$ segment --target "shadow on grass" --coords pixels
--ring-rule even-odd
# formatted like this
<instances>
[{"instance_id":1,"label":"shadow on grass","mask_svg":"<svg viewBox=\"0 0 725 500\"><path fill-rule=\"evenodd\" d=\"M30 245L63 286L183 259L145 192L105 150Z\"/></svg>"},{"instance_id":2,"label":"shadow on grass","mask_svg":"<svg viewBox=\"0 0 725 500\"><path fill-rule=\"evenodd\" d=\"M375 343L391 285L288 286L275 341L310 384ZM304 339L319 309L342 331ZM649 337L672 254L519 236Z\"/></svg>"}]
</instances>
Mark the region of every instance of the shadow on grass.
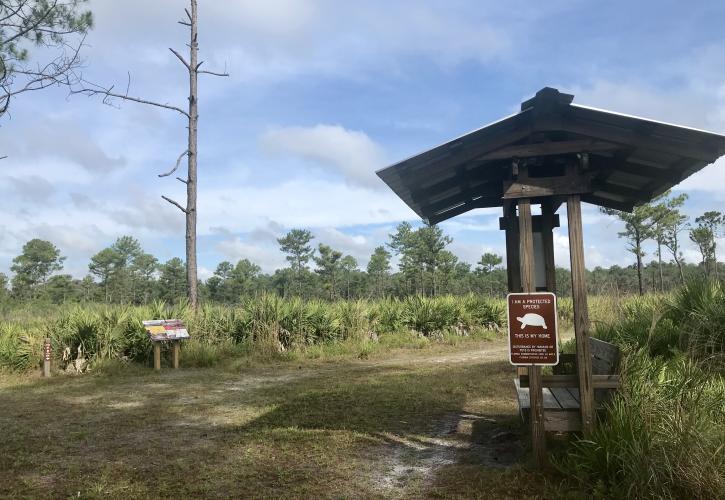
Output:
<instances>
[{"instance_id":1,"label":"shadow on grass","mask_svg":"<svg viewBox=\"0 0 725 500\"><path fill-rule=\"evenodd\" d=\"M257 384L252 376L232 376L210 370L188 370L108 379L100 377L59 378L0 392L0 425L5 431L0 445L0 496L63 497L81 492L83 497L214 497L325 496L370 497L411 485L410 479L438 483L437 473L460 463L494 466L516 464L521 454L508 364L492 362L466 365L336 367L328 370L285 372L269 378L272 382Z\"/></svg>"}]
</instances>

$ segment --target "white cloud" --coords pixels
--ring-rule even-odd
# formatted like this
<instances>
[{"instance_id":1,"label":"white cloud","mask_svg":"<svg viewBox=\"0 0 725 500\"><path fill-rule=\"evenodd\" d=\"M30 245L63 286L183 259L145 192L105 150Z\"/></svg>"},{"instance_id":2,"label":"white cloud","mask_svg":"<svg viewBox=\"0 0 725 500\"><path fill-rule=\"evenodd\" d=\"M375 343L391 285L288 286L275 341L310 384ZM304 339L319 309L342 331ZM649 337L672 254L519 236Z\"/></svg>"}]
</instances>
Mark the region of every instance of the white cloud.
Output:
<instances>
[{"instance_id":1,"label":"white cloud","mask_svg":"<svg viewBox=\"0 0 725 500\"><path fill-rule=\"evenodd\" d=\"M329 169L341 174L351 183L367 187L380 188L385 186L373 172L386 165L382 148L361 131L348 130L339 125L318 124L312 127L289 127L274 129L267 132L260 139L262 146L270 152L296 155L318 166Z\"/></svg>"},{"instance_id":2,"label":"white cloud","mask_svg":"<svg viewBox=\"0 0 725 500\"><path fill-rule=\"evenodd\" d=\"M232 238L223 240L216 245L216 249L228 260L234 263L242 259L247 259L261 267L264 272L273 272L274 270L285 266L285 261L284 257L278 249L270 243L260 244L250 243L241 239L240 237L234 237Z\"/></svg>"},{"instance_id":3,"label":"white cloud","mask_svg":"<svg viewBox=\"0 0 725 500\"><path fill-rule=\"evenodd\" d=\"M286 227L304 227L308 228L337 227L395 222L402 220L414 220L417 216L392 193L387 191L374 191L321 179L305 178L286 180L279 184L266 186L228 186L207 188L199 194L200 217L199 228L200 234L212 234L222 220L226 229L238 233L251 231L272 220Z\"/></svg>"}]
</instances>

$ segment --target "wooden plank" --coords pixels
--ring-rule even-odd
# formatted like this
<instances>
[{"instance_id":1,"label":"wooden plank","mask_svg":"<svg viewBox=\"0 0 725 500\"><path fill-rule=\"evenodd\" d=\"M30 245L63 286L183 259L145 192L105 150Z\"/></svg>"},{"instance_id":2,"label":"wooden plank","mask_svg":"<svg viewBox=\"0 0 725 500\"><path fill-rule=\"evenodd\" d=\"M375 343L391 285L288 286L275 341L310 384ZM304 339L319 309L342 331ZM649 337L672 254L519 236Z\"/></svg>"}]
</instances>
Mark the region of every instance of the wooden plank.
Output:
<instances>
[{"instance_id":1,"label":"wooden plank","mask_svg":"<svg viewBox=\"0 0 725 500\"><path fill-rule=\"evenodd\" d=\"M532 448L535 464L542 469L547 462L544 420L544 405L541 381L541 366L531 366L529 370L530 388L529 394L531 407L530 415ZM521 285L524 292L535 292L534 255L534 251L530 199L522 199L518 201L519 229L519 258Z\"/></svg>"},{"instance_id":2,"label":"wooden plank","mask_svg":"<svg viewBox=\"0 0 725 500\"><path fill-rule=\"evenodd\" d=\"M453 167L458 164L474 160L485 154L528 137L531 131L529 124L531 114L521 113L507 120L477 131L465 136L465 142L460 139L428 151L398 164L402 166L407 162L415 162L413 167L406 165L406 173L411 173L430 165L435 164L436 169L444 170Z\"/></svg>"},{"instance_id":3,"label":"wooden plank","mask_svg":"<svg viewBox=\"0 0 725 500\"><path fill-rule=\"evenodd\" d=\"M578 375L544 375L541 380L543 387L552 388L552 387L565 388L574 388L579 387ZM603 375L592 375L592 387L599 389L615 389L619 387L620 383L620 376L612 374L605 374ZM520 386L524 388L529 386L529 380L527 375L523 375L519 377L520 379Z\"/></svg>"},{"instance_id":4,"label":"wooden plank","mask_svg":"<svg viewBox=\"0 0 725 500\"><path fill-rule=\"evenodd\" d=\"M590 175L564 175L566 176L548 177L521 177L516 180L503 182L503 199L509 199L544 197L562 195L591 193L593 189Z\"/></svg>"},{"instance_id":5,"label":"wooden plank","mask_svg":"<svg viewBox=\"0 0 725 500\"><path fill-rule=\"evenodd\" d=\"M567 388L568 391L577 402L578 403L580 403L580 399L579 390L578 388Z\"/></svg>"},{"instance_id":6,"label":"wooden plank","mask_svg":"<svg viewBox=\"0 0 725 500\"><path fill-rule=\"evenodd\" d=\"M544 411L561 409L561 406L555 396L551 392L549 388L543 387L542 390L542 397L543 401Z\"/></svg>"},{"instance_id":7,"label":"wooden plank","mask_svg":"<svg viewBox=\"0 0 725 500\"><path fill-rule=\"evenodd\" d=\"M561 408L566 409L579 409L579 403L571 394L566 388L561 388L552 387L550 390L551 394L556 398Z\"/></svg>"},{"instance_id":8,"label":"wooden plank","mask_svg":"<svg viewBox=\"0 0 725 500\"><path fill-rule=\"evenodd\" d=\"M596 357L600 359L607 360L615 364L618 362L620 354L620 349L615 345L592 337L590 340L590 348L592 356Z\"/></svg>"},{"instance_id":9,"label":"wooden plank","mask_svg":"<svg viewBox=\"0 0 725 500\"><path fill-rule=\"evenodd\" d=\"M566 141L546 142L508 146L486 154L476 159L485 161L555 155L568 154L583 152L606 151L620 149L621 145L609 142L589 139L583 140L574 140Z\"/></svg>"},{"instance_id":10,"label":"wooden plank","mask_svg":"<svg viewBox=\"0 0 725 500\"><path fill-rule=\"evenodd\" d=\"M570 254L573 304L574 312L574 326L576 343L577 369L579 380L581 414L583 431L586 436L593 431L595 424L594 398L592 380L592 373L589 334L589 324L586 281L586 274L584 257L583 234L580 197L576 195L568 196L567 206Z\"/></svg>"},{"instance_id":11,"label":"wooden plank","mask_svg":"<svg viewBox=\"0 0 725 500\"><path fill-rule=\"evenodd\" d=\"M545 430L551 432L576 432L581 430L581 417L577 411L550 411L545 413Z\"/></svg>"}]
</instances>

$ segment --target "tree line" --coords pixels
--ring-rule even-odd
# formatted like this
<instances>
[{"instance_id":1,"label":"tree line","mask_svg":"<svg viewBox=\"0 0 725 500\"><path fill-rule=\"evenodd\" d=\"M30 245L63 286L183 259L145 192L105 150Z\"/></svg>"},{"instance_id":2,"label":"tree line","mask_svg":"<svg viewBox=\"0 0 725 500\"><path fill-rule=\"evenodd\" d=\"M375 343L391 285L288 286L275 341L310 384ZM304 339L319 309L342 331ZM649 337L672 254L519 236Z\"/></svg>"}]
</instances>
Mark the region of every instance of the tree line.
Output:
<instances>
[{"instance_id":1,"label":"tree line","mask_svg":"<svg viewBox=\"0 0 725 500\"><path fill-rule=\"evenodd\" d=\"M201 301L233 304L243 297L266 293L328 300L474 293L502 297L508 290L502 256L485 252L474 265L462 261L448 249L453 240L437 225L415 227L408 222L401 222L386 243L374 249L365 268L352 256L323 243L314 244L314 235L307 229L293 229L277 240L289 266L265 274L258 265L247 259L220 262L211 277L198 283ZM62 272L65 258L53 243L39 239L29 240L11 265L12 280L0 272L0 293L5 300L46 300L52 302L148 303L153 300L175 301L185 298L187 289L185 264L178 256L162 263L154 256L144 251L139 241L131 236L123 236L91 257L87 275L80 280ZM721 235L725 221L721 212L709 211L691 221L681 211L687 196L666 193L649 203L636 207L632 213L605 210L625 223L621 233L635 259L631 266L598 267L587 271L589 292L595 294L627 294L669 290L690 278L702 276L718 279L722 276L717 264L717 238ZM700 263L686 263L682 253L682 240L686 235L702 254ZM561 296L570 294L570 275L566 268L556 268L557 291ZM647 245L652 247L652 261L645 263ZM397 259L397 269L393 270L393 258Z\"/></svg>"}]
</instances>

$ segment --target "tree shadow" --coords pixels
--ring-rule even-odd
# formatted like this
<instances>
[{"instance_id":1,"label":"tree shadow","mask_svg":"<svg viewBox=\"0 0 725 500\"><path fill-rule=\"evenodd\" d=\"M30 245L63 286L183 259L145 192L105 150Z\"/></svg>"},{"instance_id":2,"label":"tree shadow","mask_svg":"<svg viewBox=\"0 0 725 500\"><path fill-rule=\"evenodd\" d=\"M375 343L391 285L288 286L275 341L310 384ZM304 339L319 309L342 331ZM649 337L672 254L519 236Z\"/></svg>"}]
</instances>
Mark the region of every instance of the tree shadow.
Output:
<instances>
[{"instance_id":1,"label":"tree shadow","mask_svg":"<svg viewBox=\"0 0 725 500\"><path fill-rule=\"evenodd\" d=\"M496 441L502 432L515 432L516 412L495 404L488 411L467 412L467 405L472 398L494 392L504 399L499 385L510 380L505 364L489 363L465 365L418 367L393 366L335 367L325 370L286 372L270 378L274 383L244 386L246 376L221 375L209 370L190 370L99 380L90 375L73 379L59 378L18 389L0 391L0 422L6 434L0 445L0 496L12 496L21 491L37 498L65 497L79 491L109 497L223 496L233 490L243 496L328 495L333 484L340 496L349 496L355 491L369 491L371 477L385 493L385 482L408 484L409 477L432 477L442 466L463 462L491 466L512 464L518 456ZM351 474L351 463L360 470Z\"/></svg>"}]
</instances>

